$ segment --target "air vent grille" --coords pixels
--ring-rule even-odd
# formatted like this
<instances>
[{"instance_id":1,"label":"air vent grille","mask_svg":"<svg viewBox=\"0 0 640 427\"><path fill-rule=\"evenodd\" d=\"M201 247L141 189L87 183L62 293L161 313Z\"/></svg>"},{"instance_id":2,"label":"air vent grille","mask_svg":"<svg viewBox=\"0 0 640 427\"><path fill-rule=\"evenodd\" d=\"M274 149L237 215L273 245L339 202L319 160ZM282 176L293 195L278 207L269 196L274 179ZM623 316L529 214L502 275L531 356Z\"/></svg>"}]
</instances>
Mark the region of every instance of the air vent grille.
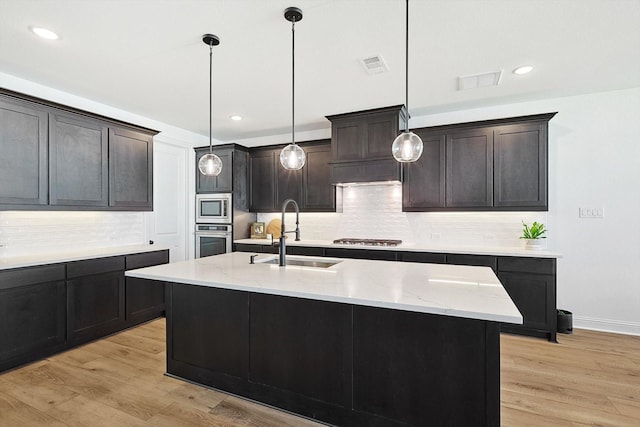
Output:
<instances>
[{"instance_id":1,"label":"air vent grille","mask_svg":"<svg viewBox=\"0 0 640 427\"><path fill-rule=\"evenodd\" d=\"M501 77L502 71L492 72L486 73L467 76L463 76L458 78L458 90L465 90L491 86L498 86Z\"/></svg>"},{"instance_id":2,"label":"air vent grille","mask_svg":"<svg viewBox=\"0 0 640 427\"><path fill-rule=\"evenodd\" d=\"M371 56L361 59L360 62L365 70L369 74L378 74L388 72L388 68L381 54L377 55Z\"/></svg>"}]
</instances>

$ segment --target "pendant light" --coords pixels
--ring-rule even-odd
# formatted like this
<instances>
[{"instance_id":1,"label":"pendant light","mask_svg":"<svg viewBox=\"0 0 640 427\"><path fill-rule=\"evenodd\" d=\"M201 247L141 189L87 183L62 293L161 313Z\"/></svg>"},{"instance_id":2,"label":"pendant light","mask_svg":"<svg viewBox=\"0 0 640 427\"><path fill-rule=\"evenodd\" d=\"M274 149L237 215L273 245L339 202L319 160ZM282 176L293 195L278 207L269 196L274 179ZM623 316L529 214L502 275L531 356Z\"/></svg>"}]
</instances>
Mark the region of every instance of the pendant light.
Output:
<instances>
[{"instance_id":1,"label":"pendant light","mask_svg":"<svg viewBox=\"0 0 640 427\"><path fill-rule=\"evenodd\" d=\"M202 36L203 42L209 46L210 53L209 56L209 132L209 153L201 157L198 163L198 167L201 174L208 176L217 176L221 173L222 167L222 161L217 155L212 152L212 118L213 114L212 107L212 47L219 45L220 41L216 35L210 34L206 34Z\"/></svg>"},{"instance_id":2,"label":"pendant light","mask_svg":"<svg viewBox=\"0 0 640 427\"><path fill-rule=\"evenodd\" d=\"M409 29L408 31L409 21L409 0L406 0L406 16L405 61L405 103L407 110L405 116L405 129L401 134L397 136L392 145L392 153L395 159L399 162L414 162L420 158L423 150L423 143L419 136L409 130L408 94L408 39Z\"/></svg>"},{"instance_id":3,"label":"pendant light","mask_svg":"<svg viewBox=\"0 0 640 427\"><path fill-rule=\"evenodd\" d=\"M295 143L295 22L299 22L302 18L302 10L296 7L290 7L284 10L284 18L292 23L292 107L292 142L283 149L280 154L280 162L285 169L292 170L298 170L302 168L306 161L306 155L303 149Z\"/></svg>"}]
</instances>

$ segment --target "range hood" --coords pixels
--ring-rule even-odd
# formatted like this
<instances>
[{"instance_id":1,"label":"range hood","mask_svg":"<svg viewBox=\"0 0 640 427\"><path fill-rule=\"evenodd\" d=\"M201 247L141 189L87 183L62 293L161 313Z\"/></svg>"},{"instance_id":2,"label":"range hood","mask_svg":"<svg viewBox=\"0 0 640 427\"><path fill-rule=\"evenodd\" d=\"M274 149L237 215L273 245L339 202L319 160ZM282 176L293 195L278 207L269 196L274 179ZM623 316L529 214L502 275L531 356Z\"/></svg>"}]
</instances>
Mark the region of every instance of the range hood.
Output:
<instances>
[{"instance_id":1,"label":"range hood","mask_svg":"<svg viewBox=\"0 0 640 427\"><path fill-rule=\"evenodd\" d=\"M402 182L402 168L400 163L393 158L391 151L392 143L400 131L399 125L404 121L406 110L404 105L393 106L356 112L327 116L332 125L332 135L331 139L332 153L332 160L329 164L331 169L331 183L338 186L342 186L356 183L391 182Z\"/></svg>"}]
</instances>

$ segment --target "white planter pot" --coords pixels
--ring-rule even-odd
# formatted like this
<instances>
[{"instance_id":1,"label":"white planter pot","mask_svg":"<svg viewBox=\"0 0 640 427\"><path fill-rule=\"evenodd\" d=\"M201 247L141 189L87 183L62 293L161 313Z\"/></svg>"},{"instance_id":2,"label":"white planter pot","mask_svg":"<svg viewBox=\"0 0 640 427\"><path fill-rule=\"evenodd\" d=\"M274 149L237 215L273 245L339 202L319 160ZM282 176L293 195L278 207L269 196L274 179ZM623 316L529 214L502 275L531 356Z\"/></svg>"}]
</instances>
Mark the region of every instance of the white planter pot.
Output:
<instances>
[{"instance_id":1,"label":"white planter pot","mask_svg":"<svg viewBox=\"0 0 640 427\"><path fill-rule=\"evenodd\" d=\"M544 249L545 245L544 239L523 239L525 242L525 248L531 250L540 250Z\"/></svg>"}]
</instances>

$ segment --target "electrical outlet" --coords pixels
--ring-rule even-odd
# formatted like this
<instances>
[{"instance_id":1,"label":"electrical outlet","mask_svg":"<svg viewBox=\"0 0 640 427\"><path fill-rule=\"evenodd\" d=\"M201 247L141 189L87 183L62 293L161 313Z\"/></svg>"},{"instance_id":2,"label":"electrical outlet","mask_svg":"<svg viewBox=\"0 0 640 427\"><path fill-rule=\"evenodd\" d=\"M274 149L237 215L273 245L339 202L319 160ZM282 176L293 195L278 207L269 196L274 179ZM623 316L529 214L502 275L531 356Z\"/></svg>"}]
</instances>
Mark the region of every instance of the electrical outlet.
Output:
<instances>
[{"instance_id":1,"label":"electrical outlet","mask_svg":"<svg viewBox=\"0 0 640 427\"><path fill-rule=\"evenodd\" d=\"M603 218L604 216L604 208L603 208L602 208L581 207L580 209L579 207L579 217L582 218Z\"/></svg>"}]
</instances>

